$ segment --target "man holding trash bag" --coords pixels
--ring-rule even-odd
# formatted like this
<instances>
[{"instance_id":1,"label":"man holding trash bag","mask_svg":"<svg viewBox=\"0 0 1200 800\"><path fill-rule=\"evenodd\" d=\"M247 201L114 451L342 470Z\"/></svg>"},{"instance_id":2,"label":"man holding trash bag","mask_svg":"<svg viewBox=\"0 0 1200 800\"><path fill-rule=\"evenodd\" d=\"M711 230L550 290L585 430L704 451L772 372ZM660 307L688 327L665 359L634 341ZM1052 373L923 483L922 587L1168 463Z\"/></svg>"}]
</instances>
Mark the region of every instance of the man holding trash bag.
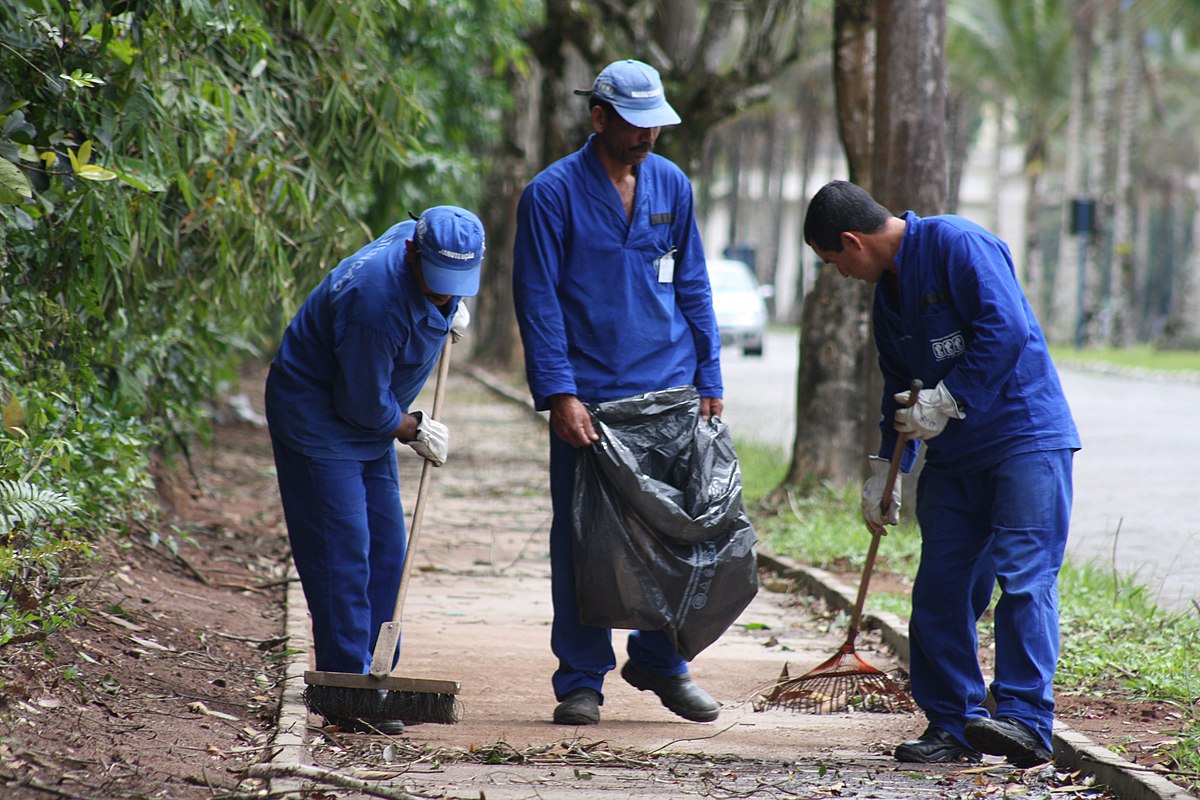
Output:
<instances>
[{"instance_id":1,"label":"man holding trash bag","mask_svg":"<svg viewBox=\"0 0 1200 800\"><path fill-rule=\"evenodd\" d=\"M553 517L550 537L554 615L550 646L560 662L552 681L558 704L552 717L557 724L597 724L605 674L616 667L610 629L579 622L572 548L572 510L577 448L589 447L599 439L586 405L679 386L695 386L701 417L719 416L723 407L719 340L703 251L694 216L691 183L676 165L651 152L661 129L681 121L666 99L658 71L641 61L625 60L609 64L586 91L594 133L581 149L547 167L526 188L520 201L514 257L514 297L525 353L527 378L537 409L550 411L550 474ZM692 680L685 661L662 630L631 632L622 677L638 689L653 691L668 709L689 720L710 721L717 718L720 706Z\"/></svg>"}]
</instances>

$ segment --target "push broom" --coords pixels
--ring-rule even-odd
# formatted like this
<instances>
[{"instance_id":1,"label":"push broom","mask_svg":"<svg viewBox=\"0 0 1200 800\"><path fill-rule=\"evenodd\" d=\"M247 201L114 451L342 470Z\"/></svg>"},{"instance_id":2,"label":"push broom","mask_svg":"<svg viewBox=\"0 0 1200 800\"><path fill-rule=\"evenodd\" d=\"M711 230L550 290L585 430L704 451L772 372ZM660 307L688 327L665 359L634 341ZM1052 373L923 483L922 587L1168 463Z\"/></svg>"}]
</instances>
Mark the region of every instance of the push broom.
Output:
<instances>
[{"instance_id":1,"label":"push broom","mask_svg":"<svg viewBox=\"0 0 1200 800\"><path fill-rule=\"evenodd\" d=\"M833 713L851 709L887 713L911 712L915 710L912 699L904 689L886 673L868 663L856 653L855 647L869 584L883 531L872 527L872 536L850 621L847 639L833 656L807 673L795 678L788 678L786 664L781 676L761 702L763 708L786 708L804 713ZM881 500L882 517L886 517L890 507L893 490L908 436L899 434L890 462ZM913 405L922 386L921 380L913 380L907 407Z\"/></svg>"},{"instance_id":2,"label":"push broom","mask_svg":"<svg viewBox=\"0 0 1200 800\"><path fill-rule=\"evenodd\" d=\"M426 459L422 464L411 524L408 531L406 553L392 619L382 625L374 649L369 673L361 674L306 670L304 677L307 686L304 696L311 711L369 722L373 719L403 720L407 723L424 722L451 724L458 721L456 698L461 686L458 681L406 677L395 674L394 662L400 637L403 611L414 563L414 553L421 527L433 462ZM448 376L452 341L448 335L440 359L431 415L439 420Z\"/></svg>"}]
</instances>

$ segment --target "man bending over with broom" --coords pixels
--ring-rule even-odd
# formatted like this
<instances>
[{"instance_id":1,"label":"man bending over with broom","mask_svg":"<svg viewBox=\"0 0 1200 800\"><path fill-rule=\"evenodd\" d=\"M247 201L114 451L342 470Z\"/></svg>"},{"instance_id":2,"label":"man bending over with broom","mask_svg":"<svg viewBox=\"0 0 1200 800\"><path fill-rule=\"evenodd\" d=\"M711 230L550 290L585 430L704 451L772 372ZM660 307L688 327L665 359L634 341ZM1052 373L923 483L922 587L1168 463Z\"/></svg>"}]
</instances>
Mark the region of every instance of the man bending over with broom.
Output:
<instances>
[{"instance_id":1,"label":"man bending over with broom","mask_svg":"<svg viewBox=\"0 0 1200 800\"><path fill-rule=\"evenodd\" d=\"M311 615L315 670L356 676L368 673L380 627L392 619L407 549L394 442L399 439L437 467L447 458L448 432L444 424L410 407L433 370L448 335L460 338L470 319L461 298L478 293L484 245L483 225L473 213L451 205L427 209L417 220L400 222L334 268L308 297L286 330L266 381L266 407L280 491L293 556ZM388 692L375 689L309 685L306 695L309 707L343 730L395 734L403 731L403 720L394 718Z\"/></svg>"},{"instance_id":2,"label":"man bending over with broom","mask_svg":"<svg viewBox=\"0 0 1200 800\"><path fill-rule=\"evenodd\" d=\"M1057 579L1065 549L1072 497L1072 459L1080 441L1041 330L1017 280L1010 250L1000 238L962 217L947 215L922 218L910 211L895 217L858 185L834 180L814 195L807 212L803 236L818 256L845 276L875 284L873 326L884 383L879 455L871 456L872 475L863 488L863 516L874 531L898 522L900 480L896 481L888 515L882 516L881 499L889 455L900 433L926 445L926 459L917 488L916 514L923 538L920 565L912 593L910 629L912 695L929 720L925 732L895 748L897 761L925 763L980 760L980 752L1001 756L1020 769L1052 759L1053 681L1059 646ZM979 665L977 623L988 607L997 582L1001 590L994 614L996 664L990 689L995 711L985 708L988 691ZM924 382L914 406L905 409L912 379ZM902 471L911 470L919 445L912 442L904 455Z\"/></svg>"}]
</instances>

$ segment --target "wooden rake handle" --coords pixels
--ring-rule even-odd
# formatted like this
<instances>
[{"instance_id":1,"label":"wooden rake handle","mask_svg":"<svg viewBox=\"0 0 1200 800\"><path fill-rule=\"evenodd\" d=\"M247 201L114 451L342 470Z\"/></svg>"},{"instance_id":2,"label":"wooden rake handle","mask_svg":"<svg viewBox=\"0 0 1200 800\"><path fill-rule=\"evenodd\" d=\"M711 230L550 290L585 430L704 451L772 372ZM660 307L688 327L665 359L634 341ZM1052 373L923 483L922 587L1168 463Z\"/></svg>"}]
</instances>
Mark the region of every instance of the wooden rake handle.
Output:
<instances>
[{"instance_id":1,"label":"wooden rake handle","mask_svg":"<svg viewBox=\"0 0 1200 800\"><path fill-rule=\"evenodd\" d=\"M385 678L391 673L399 640L404 605L415 561L414 552L422 522L433 465L428 459L423 459L412 519L408 530L406 552L392 620L383 624L373 651L370 673L374 678ZM439 421L448 377L453 335L448 335L445 341L439 363L431 416Z\"/></svg>"},{"instance_id":2,"label":"wooden rake handle","mask_svg":"<svg viewBox=\"0 0 1200 800\"><path fill-rule=\"evenodd\" d=\"M850 622L847 645L852 645L860 629L861 618L869 584L873 571L882 532L872 527L872 537ZM900 467L903 453L909 437L905 433L899 433L890 462L881 500L881 516L886 516L890 509L893 491ZM923 386L922 380L913 379L910 385L910 395L905 406L910 408L916 403L917 397Z\"/></svg>"}]
</instances>

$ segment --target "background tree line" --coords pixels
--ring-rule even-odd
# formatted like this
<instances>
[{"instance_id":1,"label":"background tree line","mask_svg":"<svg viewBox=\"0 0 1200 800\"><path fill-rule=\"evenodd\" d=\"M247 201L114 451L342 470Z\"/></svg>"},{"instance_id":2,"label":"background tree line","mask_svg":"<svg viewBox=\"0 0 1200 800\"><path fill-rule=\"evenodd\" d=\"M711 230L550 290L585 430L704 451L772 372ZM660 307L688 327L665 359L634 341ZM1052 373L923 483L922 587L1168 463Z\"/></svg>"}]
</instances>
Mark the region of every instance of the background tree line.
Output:
<instances>
[{"instance_id":1,"label":"background tree line","mask_svg":"<svg viewBox=\"0 0 1200 800\"><path fill-rule=\"evenodd\" d=\"M754 243L759 277L794 302L780 320L802 326L797 430L788 485L856 480L875 435L874 357L867 334L869 290L812 263L795 232L805 199L830 169L870 187L892 210L956 211L969 158L986 139L996 154L1017 148L1024 206L1021 241L1012 242L1029 292L1055 340L1086 344L1149 341L1183 347L1200 341L1193 302L1200 273L1196 77L1200 11L1195 0L743 0L540 0L315 0L263 3L199 0L170 3L1 0L0 19L0 392L6 428L0 438L0 641L38 633L17 600L53 596L59 561L87 550L89 537L110 528L138 535L156 453L186 453L246 357L269 357L280 330L312 285L337 259L409 212L446 201L478 209L490 238L482 291L474 306L474 360L515 377L522 361L510 296L514 208L525 183L546 164L580 146L589 132L585 107L575 95L610 60L636 55L659 66L684 123L664 133L659 149L693 175L702 214L721 221L725 243ZM1079 236L1069 232L1073 199L1090 199L1097 224ZM4 503L27 488L59 492L82 508L68 515L51 493Z\"/></svg>"}]
</instances>

